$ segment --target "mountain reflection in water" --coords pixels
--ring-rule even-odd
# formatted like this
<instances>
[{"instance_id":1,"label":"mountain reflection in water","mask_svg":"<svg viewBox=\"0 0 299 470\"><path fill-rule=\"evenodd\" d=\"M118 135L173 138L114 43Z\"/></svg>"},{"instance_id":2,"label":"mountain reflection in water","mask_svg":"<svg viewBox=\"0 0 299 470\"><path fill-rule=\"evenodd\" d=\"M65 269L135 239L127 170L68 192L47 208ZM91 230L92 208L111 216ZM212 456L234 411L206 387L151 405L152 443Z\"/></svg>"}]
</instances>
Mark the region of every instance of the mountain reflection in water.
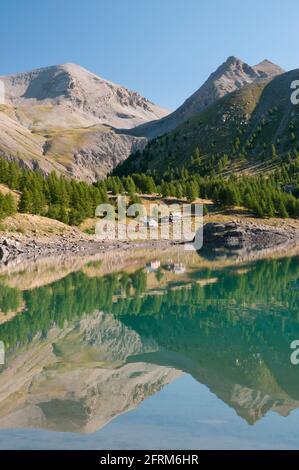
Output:
<instances>
[{"instance_id":1,"label":"mountain reflection in water","mask_svg":"<svg viewBox=\"0 0 299 470\"><path fill-rule=\"evenodd\" d=\"M22 291L10 286L3 277L0 284L0 310L9 320L0 324L0 338L6 346L6 363L0 374L0 428L40 428L66 432L87 433L95 432L117 416L135 408L146 399L183 374L188 374L201 384L206 384L212 393L235 410L238 415L252 426L271 410L285 417L299 406L299 368L290 363L290 343L299 337L299 291L296 287L299 277L299 257L261 260L242 265L210 269L190 269L180 278L163 281L163 264L156 273L141 269L90 277L80 270L46 286ZM158 278L158 287L151 287L150 276Z\"/></svg>"}]
</instances>

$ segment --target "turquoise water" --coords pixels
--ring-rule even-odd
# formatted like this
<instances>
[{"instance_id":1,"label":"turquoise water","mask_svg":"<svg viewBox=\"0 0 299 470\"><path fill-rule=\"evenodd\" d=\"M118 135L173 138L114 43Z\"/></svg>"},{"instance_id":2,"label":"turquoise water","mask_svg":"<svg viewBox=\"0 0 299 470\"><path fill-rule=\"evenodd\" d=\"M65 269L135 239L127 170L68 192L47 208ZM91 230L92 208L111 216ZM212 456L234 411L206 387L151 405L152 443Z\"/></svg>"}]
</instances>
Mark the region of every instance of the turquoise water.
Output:
<instances>
[{"instance_id":1,"label":"turquoise water","mask_svg":"<svg viewBox=\"0 0 299 470\"><path fill-rule=\"evenodd\" d=\"M162 263L157 272L147 272L133 263L124 270L104 275L90 275L83 269L42 287L20 290L3 276L0 285L0 310L12 318L0 326L0 338L6 347L6 360L0 374L0 449L21 449L232 449L299 448L299 366L291 363L291 343L299 338L299 258L295 256L257 261L235 266L200 268L187 266L184 275L170 273L172 268Z\"/></svg>"}]
</instances>

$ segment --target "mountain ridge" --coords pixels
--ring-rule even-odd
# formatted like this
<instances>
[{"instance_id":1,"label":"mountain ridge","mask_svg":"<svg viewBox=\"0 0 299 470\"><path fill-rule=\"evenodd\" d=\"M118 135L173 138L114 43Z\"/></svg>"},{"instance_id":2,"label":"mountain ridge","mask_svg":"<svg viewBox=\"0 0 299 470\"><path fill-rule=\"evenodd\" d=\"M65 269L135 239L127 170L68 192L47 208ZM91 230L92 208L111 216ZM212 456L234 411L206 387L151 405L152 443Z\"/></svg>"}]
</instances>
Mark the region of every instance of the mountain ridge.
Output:
<instances>
[{"instance_id":1,"label":"mountain ridge","mask_svg":"<svg viewBox=\"0 0 299 470\"><path fill-rule=\"evenodd\" d=\"M230 57L214 71L202 86L184 102L182 106L170 114L137 93L100 77L78 65L70 63L40 68L27 72L0 77L6 89L5 103L0 106L0 155L10 160L15 160L23 166L33 169L38 169L46 175L52 171L81 180L93 182L104 177L125 161L132 154L143 151L148 141L155 137L181 125L193 118L223 97L250 84L265 80L271 80L282 73L282 69L269 61L265 60L253 67L234 56Z\"/></svg>"},{"instance_id":2,"label":"mountain ridge","mask_svg":"<svg viewBox=\"0 0 299 470\"><path fill-rule=\"evenodd\" d=\"M70 63L61 64L40 68L27 72L9 75L0 77L5 87L5 104L17 106L27 105L29 100L30 107L44 101L44 104L60 105L64 104L71 105L78 111L82 113L89 124L104 124L116 128L125 129L133 127L147 120L165 115L168 111L162 109L137 93L103 78L76 64Z\"/></svg>"},{"instance_id":3,"label":"mountain ridge","mask_svg":"<svg viewBox=\"0 0 299 470\"><path fill-rule=\"evenodd\" d=\"M14 160L31 169L39 169L44 175L54 171L67 176L92 182L103 177L131 153L144 147L146 140L142 137L128 135L128 129L142 123L164 115L168 112L136 93L104 79L75 64L67 63L62 65L45 67L22 73L0 77L5 89L4 103L0 104L0 155L10 160Z\"/></svg>"},{"instance_id":4,"label":"mountain ridge","mask_svg":"<svg viewBox=\"0 0 299 470\"><path fill-rule=\"evenodd\" d=\"M122 174L147 170L164 171L168 169L186 167L194 173L199 173L203 176L216 173L225 155L225 165L220 172L251 173L258 173L270 170L299 152L299 108L291 103L291 83L298 77L299 68L272 78L262 78L220 98L192 118L184 122L170 132L150 141L140 155L138 152L130 156L116 172ZM194 160L196 153L198 158Z\"/></svg>"},{"instance_id":5,"label":"mountain ridge","mask_svg":"<svg viewBox=\"0 0 299 470\"><path fill-rule=\"evenodd\" d=\"M201 87L197 90L176 110L160 120L142 125L133 130L134 135L139 136L144 136L150 138L154 138L169 132L188 119L193 117L201 112L218 99L257 80L268 78L272 78L284 72L280 67L267 60L262 61L261 63L253 67L234 56L229 56L208 78Z\"/></svg>"}]
</instances>

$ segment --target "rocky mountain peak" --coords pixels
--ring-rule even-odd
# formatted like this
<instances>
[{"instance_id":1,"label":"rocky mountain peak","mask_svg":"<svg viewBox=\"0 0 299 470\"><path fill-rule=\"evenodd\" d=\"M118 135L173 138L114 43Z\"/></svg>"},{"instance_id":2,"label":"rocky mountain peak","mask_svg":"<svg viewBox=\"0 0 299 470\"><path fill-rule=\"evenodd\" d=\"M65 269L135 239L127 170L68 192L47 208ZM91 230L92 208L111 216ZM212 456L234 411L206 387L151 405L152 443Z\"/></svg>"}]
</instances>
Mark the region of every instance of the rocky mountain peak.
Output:
<instances>
[{"instance_id":1,"label":"rocky mountain peak","mask_svg":"<svg viewBox=\"0 0 299 470\"><path fill-rule=\"evenodd\" d=\"M215 72L211 74L207 81L204 84L197 92L202 92L203 89L206 89L211 86L217 88L217 84L221 83L220 90L217 90L216 95L217 97L219 92L219 97L223 96L223 95L241 87L248 83L250 83L259 77L259 73L252 67L246 63L234 56L230 56L226 61L217 68Z\"/></svg>"},{"instance_id":2,"label":"rocky mountain peak","mask_svg":"<svg viewBox=\"0 0 299 470\"><path fill-rule=\"evenodd\" d=\"M285 70L280 67L267 59L265 59L253 67L256 71L260 73L265 74L268 76L273 76L279 75L285 72Z\"/></svg>"},{"instance_id":3,"label":"rocky mountain peak","mask_svg":"<svg viewBox=\"0 0 299 470\"><path fill-rule=\"evenodd\" d=\"M242 60L235 56L229 56L226 60L226 61L221 65L228 68L229 67L239 66L239 67L244 65L242 64L245 64Z\"/></svg>"},{"instance_id":4,"label":"rocky mountain peak","mask_svg":"<svg viewBox=\"0 0 299 470\"><path fill-rule=\"evenodd\" d=\"M66 63L33 70L33 71L0 77L5 86L5 104L29 108L36 106L61 106L67 109L68 113L74 112L83 114L85 124L87 119L88 124L103 124L118 128L128 129L140 124L165 116L168 112L143 97L136 92L104 79L78 65L71 63Z\"/></svg>"},{"instance_id":5,"label":"rocky mountain peak","mask_svg":"<svg viewBox=\"0 0 299 470\"><path fill-rule=\"evenodd\" d=\"M5 90L3 104L0 110L0 153L7 158L18 160L30 168L39 169L46 174L54 170L72 177L92 181L105 175L131 153L144 147L146 140L129 135L127 130L144 123L156 120L168 114L166 110L154 104L136 92L104 79L76 64L66 63L40 68L27 72L0 77Z\"/></svg>"},{"instance_id":6,"label":"rocky mountain peak","mask_svg":"<svg viewBox=\"0 0 299 470\"><path fill-rule=\"evenodd\" d=\"M158 121L143 125L135 131L135 135L141 135L149 138L153 138L163 134L169 132L182 123L198 114L218 99L260 79L272 78L284 72L282 69L269 61L265 60L256 66L251 66L235 56L229 56L209 77L203 85L180 106L177 110Z\"/></svg>"}]
</instances>

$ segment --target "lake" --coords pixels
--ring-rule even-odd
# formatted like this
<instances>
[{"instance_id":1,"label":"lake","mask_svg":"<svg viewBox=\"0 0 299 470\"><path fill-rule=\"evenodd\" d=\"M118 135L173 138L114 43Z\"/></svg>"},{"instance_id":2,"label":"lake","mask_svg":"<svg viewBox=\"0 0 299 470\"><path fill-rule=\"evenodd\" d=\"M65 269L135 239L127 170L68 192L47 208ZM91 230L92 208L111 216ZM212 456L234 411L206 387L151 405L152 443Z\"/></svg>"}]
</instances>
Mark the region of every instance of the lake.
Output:
<instances>
[{"instance_id":1,"label":"lake","mask_svg":"<svg viewBox=\"0 0 299 470\"><path fill-rule=\"evenodd\" d=\"M0 368L0 449L299 449L299 366L291 362L291 343L299 338L299 256L287 254L274 258L243 262L202 260L197 254L187 254L176 248L169 252L119 256L110 254L103 258L48 263L11 268L0 271L0 339L5 345L5 362Z\"/></svg>"}]
</instances>

